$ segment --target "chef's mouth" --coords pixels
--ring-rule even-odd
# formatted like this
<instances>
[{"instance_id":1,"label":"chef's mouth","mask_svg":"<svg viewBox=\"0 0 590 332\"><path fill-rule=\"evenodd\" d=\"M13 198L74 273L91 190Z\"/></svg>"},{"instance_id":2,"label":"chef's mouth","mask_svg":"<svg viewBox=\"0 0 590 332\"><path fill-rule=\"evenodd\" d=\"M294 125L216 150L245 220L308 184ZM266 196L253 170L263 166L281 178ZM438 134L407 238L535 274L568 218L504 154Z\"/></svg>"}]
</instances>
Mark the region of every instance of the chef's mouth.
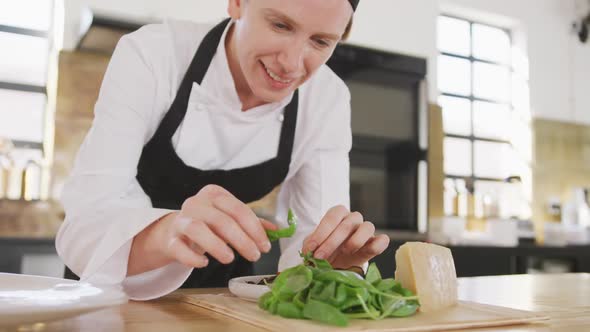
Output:
<instances>
[{"instance_id":1,"label":"chef's mouth","mask_svg":"<svg viewBox=\"0 0 590 332\"><path fill-rule=\"evenodd\" d=\"M284 78L282 77L278 74L273 71L268 67L261 61L259 61L264 70L269 78L281 85L285 85L287 86L294 82L297 79L293 78Z\"/></svg>"}]
</instances>

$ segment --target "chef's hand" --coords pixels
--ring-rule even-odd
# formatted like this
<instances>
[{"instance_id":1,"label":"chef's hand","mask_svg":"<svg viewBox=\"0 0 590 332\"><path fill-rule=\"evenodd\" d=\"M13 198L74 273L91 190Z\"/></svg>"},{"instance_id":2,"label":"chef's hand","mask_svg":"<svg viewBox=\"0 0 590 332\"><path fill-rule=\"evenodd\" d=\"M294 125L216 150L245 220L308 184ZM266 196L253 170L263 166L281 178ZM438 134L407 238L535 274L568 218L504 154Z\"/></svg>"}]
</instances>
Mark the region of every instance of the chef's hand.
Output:
<instances>
[{"instance_id":1,"label":"chef's hand","mask_svg":"<svg viewBox=\"0 0 590 332\"><path fill-rule=\"evenodd\" d=\"M189 198L184 202L180 211L172 213L155 222L135 237L133 242L128 265L128 275L132 275L158 268L175 261L191 267L200 268L208 265L207 253L215 259L224 264L228 264L235 259L232 247L242 256L248 260L255 261L259 259L262 252L266 253L270 251L271 245L266 234L265 229L277 230L277 226L268 221L258 218L249 207L223 188L215 185L208 185L203 188L194 196Z\"/></svg>"},{"instance_id":2,"label":"chef's hand","mask_svg":"<svg viewBox=\"0 0 590 332\"><path fill-rule=\"evenodd\" d=\"M306 253L313 250L315 258L327 259L335 268L340 268L344 269L353 266L360 266L368 261L372 258L382 253L389 246L389 237L386 235L375 235L375 227L371 222L365 221L362 215L357 212L351 212L346 208L342 206L337 206L330 209L323 218L312 234L304 239L303 252Z\"/></svg>"}]
</instances>

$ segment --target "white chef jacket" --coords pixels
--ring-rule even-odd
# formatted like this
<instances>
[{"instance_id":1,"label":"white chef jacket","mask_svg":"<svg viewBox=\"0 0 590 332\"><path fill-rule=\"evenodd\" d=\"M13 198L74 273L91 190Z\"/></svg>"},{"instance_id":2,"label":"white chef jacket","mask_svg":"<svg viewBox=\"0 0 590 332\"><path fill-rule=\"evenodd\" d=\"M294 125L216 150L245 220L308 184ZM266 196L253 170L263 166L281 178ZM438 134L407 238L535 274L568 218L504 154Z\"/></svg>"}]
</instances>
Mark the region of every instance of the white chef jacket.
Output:
<instances>
[{"instance_id":1,"label":"white chef jacket","mask_svg":"<svg viewBox=\"0 0 590 332\"><path fill-rule=\"evenodd\" d=\"M213 25L181 21L167 21L161 24L151 24L121 38L108 66L95 107L95 119L78 153L74 167L64 187L61 199L67 215L57 235L56 246L58 253L68 267L83 279L96 283L121 285L131 299L146 300L162 296L177 289L190 275L192 268L176 263L131 277L125 277L133 237L154 221L173 211L155 208L136 180L137 166L143 147L152 136L173 101L182 79L202 39ZM287 208L292 208L299 217L298 230L292 238L280 240L281 255L279 270L301 263L300 252L305 237L312 232L328 209L339 204L349 207L349 151L351 147L350 94L344 82L324 64L299 90L299 107L290 169L278 195L276 223L281 227L286 227ZM193 83L186 115L173 138L173 145L178 155L187 165L204 170L219 169L227 170L253 165L275 157L278 150L283 108L290 102L292 95L278 102L262 105L244 112L233 83L227 60L224 44L227 28L201 85Z\"/></svg>"}]
</instances>

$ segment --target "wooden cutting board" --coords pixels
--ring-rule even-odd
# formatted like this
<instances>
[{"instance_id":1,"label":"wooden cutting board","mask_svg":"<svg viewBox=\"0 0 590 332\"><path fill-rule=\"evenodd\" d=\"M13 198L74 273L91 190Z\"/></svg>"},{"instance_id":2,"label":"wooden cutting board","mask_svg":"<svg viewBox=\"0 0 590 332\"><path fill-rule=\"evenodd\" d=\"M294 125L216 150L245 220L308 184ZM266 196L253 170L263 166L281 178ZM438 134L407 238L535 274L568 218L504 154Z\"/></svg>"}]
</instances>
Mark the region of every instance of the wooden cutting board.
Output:
<instances>
[{"instance_id":1,"label":"wooden cutting board","mask_svg":"<svg viewBox=\"0 0 590 332\"><path fill-rule=\"evenodd\" d=\"M330 326L305 320L287 319L273 315L258 308L256 303L243 300L232 295L224 294L181 295L180 300L233 318L269 331L307 331L311 332L318 331L357 331L420 332L443 331L472 328L491 327L544 322L550 318L530 312L470 302L461 302L455 307L439 312L426 314L421 313L405 318L390 318L377 321L360 319L350 320L349 326L344 328Z\"/></svg>"}]
</instances>

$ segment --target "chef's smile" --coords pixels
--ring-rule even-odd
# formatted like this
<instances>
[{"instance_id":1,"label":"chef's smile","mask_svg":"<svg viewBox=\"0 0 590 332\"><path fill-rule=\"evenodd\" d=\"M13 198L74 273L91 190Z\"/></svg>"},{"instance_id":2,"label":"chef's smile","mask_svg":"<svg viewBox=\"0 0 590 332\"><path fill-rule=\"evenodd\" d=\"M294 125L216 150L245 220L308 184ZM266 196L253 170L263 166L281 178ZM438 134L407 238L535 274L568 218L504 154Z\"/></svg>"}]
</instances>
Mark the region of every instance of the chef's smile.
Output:
<instances>
[{"instance_id":1,"label":"chef's smile","mask_svg":"<svg viewBox=\"0 0 590 332\"><path fill-rule=\"evenodd\" d=\"M259 60L263 70L263 74L266 78L272 88L279 90L285 89L290 87L297 79L295 78L285 78L276 73L264 64L263 60Z\"/></svg>"}]
</instances>

